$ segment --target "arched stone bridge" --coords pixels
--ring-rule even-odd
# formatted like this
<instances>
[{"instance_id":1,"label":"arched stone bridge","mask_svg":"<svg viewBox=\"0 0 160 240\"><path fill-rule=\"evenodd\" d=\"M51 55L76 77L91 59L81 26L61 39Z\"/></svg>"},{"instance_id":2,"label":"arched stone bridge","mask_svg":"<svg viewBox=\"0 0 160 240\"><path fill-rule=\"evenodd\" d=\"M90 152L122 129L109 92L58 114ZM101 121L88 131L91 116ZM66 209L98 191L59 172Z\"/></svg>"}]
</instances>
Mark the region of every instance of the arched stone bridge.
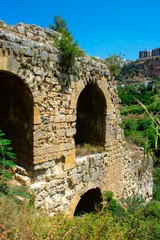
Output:
<instances>
[{"instance_id":1,"label":"arched stone bridge","mask_svg":"<svg viewBox=\"0 0 160 240\"><path fill-rule=\"evenodd\" d=\"M53 35L58 33L32 25L19 24L15 26L9 26L0 21L0 127L12 141L13 146L17 157L17 164L25 169L22 176L17 172L16 177L22 180L27 184L36 195L35 202L37 207L45 208L50 213L54 213L60 210L73 214L78 207L85 211L101 199L101 195L104 190L111 190L117 198L129 196L139 193L145 198L149 198L152 193L152 187L151 174L147 168L140 177L137 166L128 156L124 148L124 143L123 132L119 125L121 121L119 110L119 102L115 83L111 77L105 64L100 60L94 60L88 57L77 59L73 69L64 72L58 60L58 51L54 46ZM76 156L76 146L85 143L103 148L103 152L81 157ZM86 202L85 197L89 203L88 207Z\"/></svg>"}]
</instances>

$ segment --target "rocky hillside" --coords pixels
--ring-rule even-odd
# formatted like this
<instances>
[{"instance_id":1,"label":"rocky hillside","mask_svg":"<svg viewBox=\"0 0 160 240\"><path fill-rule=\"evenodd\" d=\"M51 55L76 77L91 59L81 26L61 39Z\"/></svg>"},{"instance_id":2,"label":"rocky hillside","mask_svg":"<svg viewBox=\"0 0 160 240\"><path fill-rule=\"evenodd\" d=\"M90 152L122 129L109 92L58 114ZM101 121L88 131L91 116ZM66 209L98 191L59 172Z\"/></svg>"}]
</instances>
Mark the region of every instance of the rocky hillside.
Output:
<instances>
[{"instance_id":1,"label":"rocky hillside","mask_svg":"<svg viewBox=\"0 0 160 240\"><path fill-rule=\"evenodd\" d=\"M141 60L141 61L138 60L133 62L133 61L126 64L122 67L121 72L120 71L122 81L125 79L129 79L140 80L148 78L155 79L156 79L160 78L160 58L158 57L156 58L154 58L148 59L144 61Z\"/></svg>"},{"instance_id":2,"label":"rocky hillside","mask_svg":"<svg viewBox=\"0 0 160 240\"><path fill-rule=\"evenodd\" d=\"M160 78L160 58L158 57L156 58L148 59L148 60L141 62L138 63L138 72L139 76L143 76L153 78Z\"/></svg>"}]
</instances>

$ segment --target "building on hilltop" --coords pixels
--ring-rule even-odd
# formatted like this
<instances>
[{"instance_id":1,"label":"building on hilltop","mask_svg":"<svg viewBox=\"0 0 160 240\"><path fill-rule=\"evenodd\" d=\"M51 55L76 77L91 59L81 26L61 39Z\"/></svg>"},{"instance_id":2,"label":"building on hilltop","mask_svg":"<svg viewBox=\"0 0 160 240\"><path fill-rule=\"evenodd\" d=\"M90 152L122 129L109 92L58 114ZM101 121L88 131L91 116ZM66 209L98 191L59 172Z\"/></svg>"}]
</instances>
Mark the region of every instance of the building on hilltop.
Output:
<instances>
[{"instance_id":1,"label":"building on hilltop","mask_svg":"<svg viewBox=\"0 0 160 240\"><path fill-rule=\"evenodd\" d=\"M151 53L152 57L156 56L160 56L160 48L154 48L156 49L152 49Z\"/></svg>"},{"instance_id":2,"label":"building on hilltop","mask_svg":"<svg viewBox=\"0 0 160 240\"><path fill-rule=\"evenodd\" d=\"M149 50L143 50L145 51L140 51L139 54L139 59L146 58L152 57L151 56L151 51Z\"/></svg>"},{"instance_id":3,"label":"building on hilltop","mask_svg":"<svg viewBox=\"0 0 160 240\"><path fill-rule=\"evenodd\" d=\"M143 59L148 58L160 56L160 49L158 46L157 48L150 50L144 50L139 52L139 59Z\"/></svg>"}]
</instances>

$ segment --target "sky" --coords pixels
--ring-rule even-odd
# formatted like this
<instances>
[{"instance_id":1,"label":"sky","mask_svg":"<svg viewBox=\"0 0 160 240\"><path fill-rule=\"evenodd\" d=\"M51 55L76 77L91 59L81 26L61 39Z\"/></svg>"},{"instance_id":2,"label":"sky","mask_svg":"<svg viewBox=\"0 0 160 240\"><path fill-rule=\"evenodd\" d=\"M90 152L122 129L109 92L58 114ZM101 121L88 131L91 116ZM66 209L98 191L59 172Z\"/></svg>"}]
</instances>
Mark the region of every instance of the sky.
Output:
<instances>
[{"instance_id":1,"label":"sky","mask_svg":"<svg viewBox=\"0 0 160 240\"><path fill-rule=\"evenodd\" d=\"M136 60L138 57L138 52L145 49L150 50L157 47L160 47L160 0L90 0L44 0L46 1L38 0L7 0L5 1L1 1L0 8L1 8L0 15L0 20L1 20L10 25L15 25L21 22L28 24L35 24L45 28L49 28L49 24L53 24L53 20L55 16L61 16L67 23L68 28L75 40L78 40L78 45L85 51L87 55L96 57L105 58L110 55L119 54L124 55L124 58L131 60Z\"/></svg>"}]
</instances>

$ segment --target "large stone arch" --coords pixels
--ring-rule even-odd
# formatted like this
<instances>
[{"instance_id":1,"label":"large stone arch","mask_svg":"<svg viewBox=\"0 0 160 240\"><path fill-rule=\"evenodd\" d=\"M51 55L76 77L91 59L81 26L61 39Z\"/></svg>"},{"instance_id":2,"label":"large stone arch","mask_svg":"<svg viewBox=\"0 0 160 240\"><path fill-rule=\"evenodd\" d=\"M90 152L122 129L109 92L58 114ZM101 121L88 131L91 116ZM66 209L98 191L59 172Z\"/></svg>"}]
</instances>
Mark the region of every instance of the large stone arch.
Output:
<instances>
[{"instance_id":1,"label":"large stone arch","mask_svg":"<svg viewBox=\"0 0 160 240\"><path fill-rule=\"evenodd\" d=\"M95 84L87 84L79 96L77 104L77 117L76 128L75 143L77 144L81 144L88 143L92 145L99 145L104 146L105 144L105 137L106 115L106 100L104 95L101 89Z\"/></svg>"},{"instance_id":2,"label":"large stone arch","mask_svg":"<svg viewBox=\"0 0 160 240\"><path fill-rule=\"evenodd\" d=\"M18 76L19 63L10 57L1 57L0 60L0 116L1 114L0 123L0 129L5 133L7 138L11 140L14 151L16 155L16 163L19 165L24 167L29 170L32 166L33 160L33 99L32 94L29 88L25 83L22 78Z\"/></svg>"}]
</instances>

